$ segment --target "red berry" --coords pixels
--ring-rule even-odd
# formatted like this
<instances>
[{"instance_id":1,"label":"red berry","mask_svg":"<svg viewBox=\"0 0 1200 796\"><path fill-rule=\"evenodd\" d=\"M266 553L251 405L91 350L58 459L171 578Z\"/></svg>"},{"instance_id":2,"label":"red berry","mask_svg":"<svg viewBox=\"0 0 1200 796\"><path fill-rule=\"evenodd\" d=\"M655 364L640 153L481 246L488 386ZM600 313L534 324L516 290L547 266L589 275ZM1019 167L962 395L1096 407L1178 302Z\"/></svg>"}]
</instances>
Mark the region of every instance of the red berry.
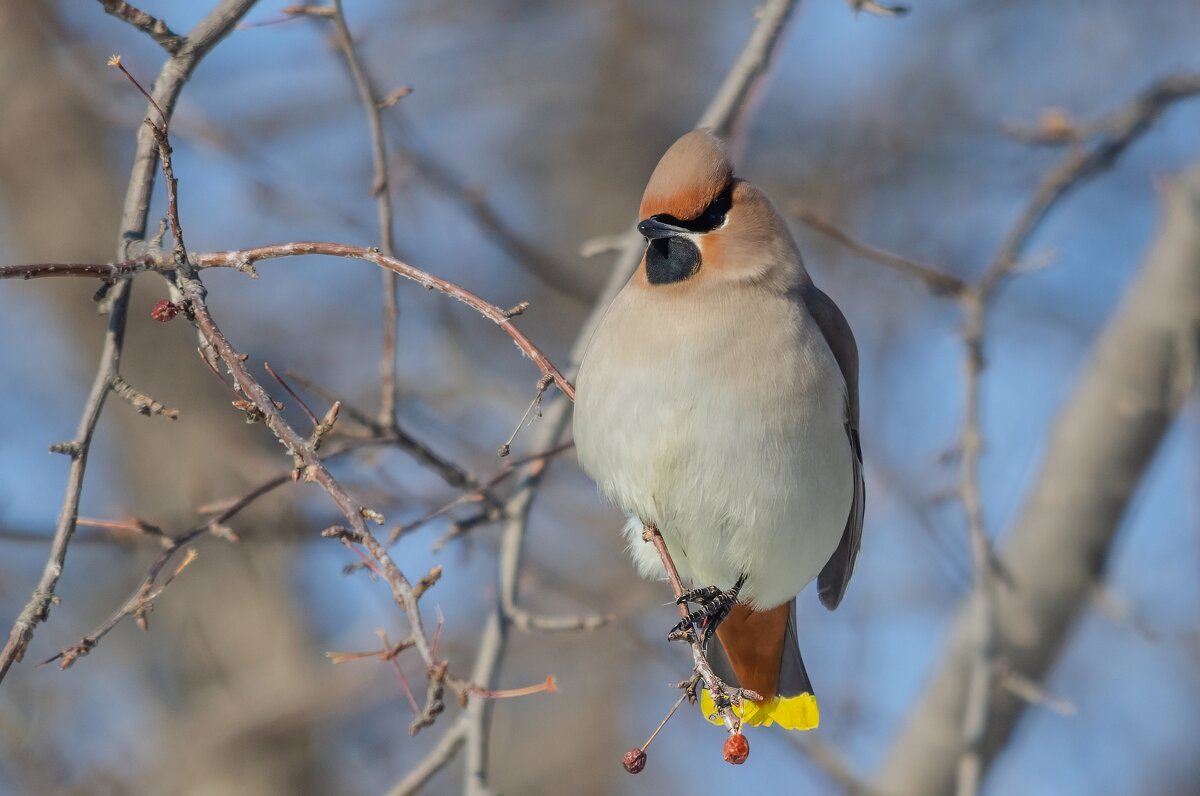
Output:
<instances>
[{"instance_id":1,"label":"red berry","mask_svg":"<svg viewBox=\"0 0 1200 796\"><path fill-rule=\"evenodd\" d=\"M625 770L632 774L638 774L643 770L646 764L647 756L643 750L635 747L627 751L623 758L623 763Z\"/></svg>"},{"instance_id":2,"label":"red berry","mask_svg":"<svg viewBox=\"0 0 1200 796\"><path fill-rule=\"evenodd\" d=\"M724 744L723 755L726 762L735 765L741 765L747 760L750 750L748 741L744 735L738 733L728 737Z\"/></svg>"},{"instance_id":3,"label":"red berry","mask_svg":"<svg viewBox=\"0 0 1200 796\"><path fill-rule=\"evenodd\" d=\"M160 300L155 305L151 313L151 317L156 321L164 323L173 319L179 311L179 307L168 300Z\"/></svg>"}]
</instances>

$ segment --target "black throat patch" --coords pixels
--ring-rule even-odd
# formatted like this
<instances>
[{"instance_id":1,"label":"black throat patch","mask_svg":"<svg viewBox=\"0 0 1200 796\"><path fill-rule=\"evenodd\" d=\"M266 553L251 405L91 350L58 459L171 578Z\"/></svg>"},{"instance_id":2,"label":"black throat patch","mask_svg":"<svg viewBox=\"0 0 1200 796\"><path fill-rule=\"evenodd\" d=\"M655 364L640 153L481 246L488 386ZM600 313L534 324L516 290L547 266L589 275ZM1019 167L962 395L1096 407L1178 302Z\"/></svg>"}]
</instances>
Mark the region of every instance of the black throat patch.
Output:
<instances>
[{"instance_id":1,"label":"black throat patch","mask_svg":"<svg viewBox=\"0 0 1200 796\"><path fill-rule=\"evenodd\" d=\"M646 254L646 273L648 281L652 284L670 284L688 279L698 271L701 263L700 251L694 243L686 238L677 236L650 240Z\"/></svg>"}]
</instances>

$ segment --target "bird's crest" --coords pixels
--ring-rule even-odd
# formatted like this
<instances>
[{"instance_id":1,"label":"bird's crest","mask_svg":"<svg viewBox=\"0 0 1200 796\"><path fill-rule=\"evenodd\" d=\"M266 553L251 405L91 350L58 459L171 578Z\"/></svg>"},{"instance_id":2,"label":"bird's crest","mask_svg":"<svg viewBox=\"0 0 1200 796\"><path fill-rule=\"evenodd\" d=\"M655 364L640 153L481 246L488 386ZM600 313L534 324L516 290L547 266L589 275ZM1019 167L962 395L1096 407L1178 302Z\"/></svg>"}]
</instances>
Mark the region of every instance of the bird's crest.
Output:
<instances>
[{"instance_id":1,"label":"bird's crest","mask_svg":"<svg viewBox=\"0 0 1200 796\"><path fill-rule=\"evenodd\" d=\"M646 219L656 215L666 215L682 221L696 219L733 181L733 172L723 141L706 129L696 129L682 136L668 149L657 165L646 188L639 210L639 219Z\"/></svg>"}]
</instances>

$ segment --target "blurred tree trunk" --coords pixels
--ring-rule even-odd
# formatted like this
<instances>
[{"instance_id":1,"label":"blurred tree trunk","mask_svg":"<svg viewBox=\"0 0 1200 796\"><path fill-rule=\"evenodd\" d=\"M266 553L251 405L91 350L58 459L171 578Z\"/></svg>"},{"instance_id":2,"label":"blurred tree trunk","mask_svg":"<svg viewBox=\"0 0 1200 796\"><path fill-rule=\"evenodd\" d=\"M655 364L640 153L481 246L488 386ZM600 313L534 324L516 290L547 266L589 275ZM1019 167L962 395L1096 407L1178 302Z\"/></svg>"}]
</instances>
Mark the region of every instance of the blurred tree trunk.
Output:
<instances>
[{"instance_id":1,"label":"blurred tree trunk","mask_svg":"<svg viewBox=\"0 0 1200 796\"><path fill-rule=\"evenodd\" d=\"M1145 471L1195 383L1200 341L1200 166L1195 166L1167 187L1163 223L1141 272L1096 345L1073 395L1056 424L1036 485L1000 554L1013 579L1013 587L997 589L997 661L1034 682L1042 682L1067 642L1071 626L1103 576L1115 535ZM961 742L962 705L976 642L971 605L963 606L949 636L944 659L897 740L877 784L886 793L934 796L953 792ZM1004 748L1028 703L996 687L991 695L985 766Z\"/></svg>"}]
</instances>

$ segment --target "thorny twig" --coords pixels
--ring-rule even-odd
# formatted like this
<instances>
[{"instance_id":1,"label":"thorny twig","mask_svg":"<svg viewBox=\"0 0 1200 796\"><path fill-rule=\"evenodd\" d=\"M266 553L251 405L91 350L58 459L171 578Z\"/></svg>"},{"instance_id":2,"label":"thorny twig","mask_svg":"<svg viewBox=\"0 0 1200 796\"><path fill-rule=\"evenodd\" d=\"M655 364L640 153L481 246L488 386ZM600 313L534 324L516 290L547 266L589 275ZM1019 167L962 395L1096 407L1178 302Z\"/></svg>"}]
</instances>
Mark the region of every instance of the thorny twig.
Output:
<instances>
[{"instance_id":1,"label":"thorny twig","mask_svg":"<svg viewBox=\"0 0 1200 796\"><path fill-rule=\"evenodd\" d=\"M155 600L162 590L154 588L158 577L174 556L189 545L207 535L220 537L230 541L238 541L238 537L225 523L259 499L293 481L290 470L261 482L237 497L200 506L197 512L212 514L191 528L173 536L161 533L153 534L165 547L151 564L142 580L129 597L102 623L83 637L79 642L63 650L42 663L69 658L62 666L65 668L90 651L126 617L135 615L133 610L140 605L149 606L144 602L145 596L153 592ZM345 440L323 455L323 460L328 461L367 447L378 447L397 444L394 436ZM98 521L86 521L80 518L78 525L99 525ZM131 523L121 523L122 527L129 527ZM145 530L139 522L139 530Z\"/></svg>"},{"instance_id":2,"label":"thorny twig","mask_svg":"<svg viewBox=\"0 0 1200 796\"><path fill-rule=\"evenodd\" d=\"M388 435L395 437L397 447L409 454L418 463L437 474L447 485L468 493L476 493L480 486L479 481L463 467L418 439L398 421L389 429L360 409L337 398L328 390L299 373L289 370L285 374L307 390L329 402L341 401L343 413L351 420L364 428L372 436ZM486 490L482 495L482 500L490 508L499 509L502 505L500 500Z\"/></svg>"},{"instance_id":3,"label":"thorny twig","mask_svg":"<svg viewBox=\"0 0 1200 796\"><path fill-rule=\"evenodd\" d=\"M496 306L456 284L416 268L398 259L385 256L376 249L342 244L310 241L285 243L238 250L188 255L188 264L195 269L222 267L244 270L247 265L266 260L305 255L319 255L362 260L373 263L432 290L436 290L469 306L504 330L528 358L569 398L574 398L574 387L549 359L513 322L508 310ZM170 266L160 262L156 268L148 268L142 260L86 267L74 264L69 268L61 264L45 263L36 268L26 265L0 267L0 279L66 276L98 276L123 282L135 274L149 270L162 270Z\"/></svg>"},{"instance_id":4,"label":"thorny twig","mask_svg":"<svg viewBox=\"0 0 1200 796\"><path fill-rule=\"evenodd\" d=\"M761 696L749 690L730 687L715 675L708 661L701 633L693 632L688 640L691 647L695 674L709 692L720 717L731 735L740 731L741 721L734 708L740 706L743 699L761 700ZM659 530L654 525L648 524L644 526L643 541L653 544L661 559L674 595L677 601L684 595L685 590L677 570ZM698 683L695 677L681 683L692 702L697 698L695 687ZM689 620L689 611L686 603L679 602L678 607L681 618Z\"/></svg>"},{"instance_id":5,"label":"thorny twig","mask_svg":"<svg viewBox=\"0 0 1200 796\"><path fill-rule=\"evenodd\" d=\"M246 357L236 351L217 325L206 304L206 291L184 247L182 227L178 214L178 197L166 124L159 126L147 120L147 125L156 143L168 197L168 218L174 239L170 268L164 268L164 274L178 293L188 318L195 325L207 352L206 361L219 360L232 379L231 387L243 396L247 413L267 426L296 460L295 474L303 473L305 480L318 482L341 511L349 525L339 536L345 543L362 547L370 557L372 566L389 585L395 602L407 615L413 645L425 664L428 683L425 706L409 728L414 733L431 722L444 710L443 693L448 686L464 700L468 684L450 676L446 661L436 659L426 636L415 590L368 528L365 519L383 521L378 512L357 503L332 476L317 453L320 438L319 427L310 438L302 437L283 417L281 409L246 367ZM336 414L334 409L326 418L330 426Z\"/></svg>"},{"instance_id":6,"label":"thorny twig","mask_svg":"<svg viewBox=\"0 0 1200 796\"><path fill-rule=\"evenodd\" d=\"M108 296L109 322L97 370L74 439L57 448L71 456L72 461L48 561L30 599L14 623L0 657L0 682L13 664L23 658L36 626L47 618L57 583L63 571L68 547L74 530L91 440L106 398L117 375L123 344L130 290L126 279L117 285ZM168 118L179 95L195 67L213 46L225 36L253 4L254 0L222 0L188 35L184 44L164 65L155 84L154 105ZM128 260L129 243L144 236L155 167L155 143L151 132L144 127L139 129L134 171L127 188L118 246L118 260Z\"/></svg>"}]
</instances>

